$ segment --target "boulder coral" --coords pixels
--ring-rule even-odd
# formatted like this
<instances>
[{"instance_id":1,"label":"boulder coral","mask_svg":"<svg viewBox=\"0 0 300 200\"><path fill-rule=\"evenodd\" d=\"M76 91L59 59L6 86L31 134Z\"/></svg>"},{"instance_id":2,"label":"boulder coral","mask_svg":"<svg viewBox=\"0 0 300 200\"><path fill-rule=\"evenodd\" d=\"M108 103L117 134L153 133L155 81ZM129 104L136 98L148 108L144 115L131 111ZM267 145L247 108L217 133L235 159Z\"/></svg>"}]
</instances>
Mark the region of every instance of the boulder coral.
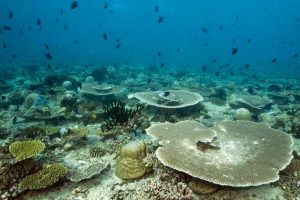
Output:
<instances>
[{"instance_id":1,"label":"boulder coral","mask_svg":"<svg viewBox=\"0 0 300 200\"><path fill-rule=\"evenodd\" d=\"M116 161L115 172L115 173L119 178L124 179L134 179L140 177L144 175L146 171L146 167L144 163L143 164L143 160L146 156L146 145L144 142L140 141L135 141L129 143L122 147Z\"/></svg>"}]
</instances>

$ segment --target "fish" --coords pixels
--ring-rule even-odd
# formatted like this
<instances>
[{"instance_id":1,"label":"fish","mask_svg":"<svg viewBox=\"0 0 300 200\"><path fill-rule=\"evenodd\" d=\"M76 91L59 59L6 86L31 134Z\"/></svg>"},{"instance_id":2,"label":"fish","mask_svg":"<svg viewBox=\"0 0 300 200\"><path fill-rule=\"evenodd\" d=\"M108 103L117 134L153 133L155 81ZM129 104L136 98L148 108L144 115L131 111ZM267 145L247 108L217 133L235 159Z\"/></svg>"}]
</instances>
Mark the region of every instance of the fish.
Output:
<instances>
[{"instance_id":1,"label":"fish","mask_svg":"<svg viewBox=\"0 0 300 200\"><path fill-rule=\"evenodd\" d=\"M247 64L243 67L246 69L247 69L251 66L248 64Z\"/></svg>"},{"instance_id":2,"label":"fish","mask_svg":"<svg viewBox=\"0 0 300 200\"><path fill-rule=\"evenodd\" d=\"M51 60L53 58L51 54L50 53L46 53L44 54L46 58Z\"/></svg>"},{"instance_id":3,"label":"fish","mask_svg":"<svg viewBox=\"0 0 300 200\"><path fill-rule=\"evenodd\" d=\"M276 63L277 61L276 57L275 59L274 57L271 61L272 63Z\"/></svg>"},{"instance_id":4,"label":"fish","mask_svg":"<svg viewBox=\"0 0 300 200\"><path fill-rule=\"evenodd\" d=\"M251 38L248 38L247 41L248 45L252 40Z\"/></svg>"},{"instance_id":5,"label":"fish","mask_svg":"<svg viewBox=\"0 0 300 200\"><path fill-rule=\"evenodd\" d=\"M78 2L77 1L73 1L70 7L72 9L74 9L78 7Z\"/></svg>"},{"instance_id":6,"label":"fish","mask_svg":"<svg viewBox=\"0 0 300 200\"><path fill-rule=\"evenodd\" d=\"M63 15L63 9L61 7L60 12L60 14Z\"/></svg>"},{"instance_id":7,"label":"fish","mask_svg":"<svg viewBox=\"0 0 300 200\"><path fill-rule=\"evenodd\" d=\"M218 76L221 74L219 72L215 72L215 75Z\"/></svg>"},{"instance_id":8,"label":"fish","mask_svg":"<svg viewBox=\"0 0 300 200\"><path fill-rule=\"evenodd\" d=\"M219 28L220 31L224 30L223 29L223 25L220 25Z\"/></svg>"},{"instance_id":9,"label":"fish","mask_svg":"<svg viewBox=\"0 0 300 200\"><path fill-rule=\"evenodd\" d=\"M234 55L238 52L239 49L237 48L232 48L231 54Z\"/></svg>"},{"instance_id":10,"label":"fish","mask_svg":"<svg viewBox=\"0 0 300 200\"><path fill-rule=\"evenodd\" d=\"M161 52L157 52L157 55L160 56L163 54Z\"/></svg>"},{"instance_id":11,"label":"fish","mask_svg":"<svg viewBox=\"0 0 300 200\"><path fill-rule=\"evenodd\" d=\"M207 70L207 66L205 65L202 66L202 71L206 71Z\"/></svg>"},{"instance_id":12,"label":"fish","mask_svg":"<svg viewBox=\"0 0 300 200\"><path fill-rule=\"evenodd\" d=\"M24 35L23 30L24 29L20 29L19 32L22 37Z\"/></svg>"},{"instance_id":13,"label":"fish","mask_svg":"<svg viewBox=\"0 0 300 200\"><path fill-rule=\"evenodd\" d=\"M104 10L108 8L108 4L105 0L103 7L103 11Z\"/></svg>"},{"instance_id":14,"label":"fish","mask_svg":"<svg viewBox=\"0 0 300 200\"><path fill-rule=\"evenodd\" d=\"M55 20L58 25L59 23L59 19L57 19Z\"/></svg>"},{"instance_id":15,"label":"fish","mask_svg":"<svg viewBox=\"0 0 300 200\"><path fill-rule=\"evenodd\" d=\"M296 52L293 56L293 58L298 58L298 54Z\"/></svg>"},{"instance_id":16,"label":"fish","mask_svg":"<svg viewBox=\"0 0 300 200\"><path fill-rule=\"evenodd\" d=\"M159 6L156 5L154 8L154 12L156 12L156 14L159 10Z\"/></svg>"},{"instance_id":17,"label":"fish","mask_svg":"<svg viewBox=\"0 0 300 200\"><path fill-rule=\"evenodd\" d=\"M212 62L215 63L216 63L217 60L216 59L212 59Z\"/></svg>"},{"instance_id":18,"label":"fish","mask_svg":"<svg viewBox=\"0 0 300 200\"><path fill-rule=\"evenodd\" d=\"M64 25L64 30L68 30L69 28L69 26L68 25Z\"/></svg>"},{"instance_id":19,"label":"fish","mask_svg":"<svg viewBox=\"0 0 300 200\"><path fill-rule=\"evenodd\" d=\"M3 48L7 48L7 46L5 42L3 42Z\"/></svg>"},{"instance_id":20,"label":"fish","mask_svg":"<svg viewBox=\"0 0 300 200\"><path fill-rule=\"evenodd\" d=\"M117 49L121 48L120 47L120 43L117 43L116 48Z\"/></svg>"},{"instance_id":21,"label":"fish","mask_svg":"<svg viewBox=\"0 0 300 200\"><path fill-rule=\"evenodd\" d=\"M13 12L9 11L8 16L9 19L11 20L13 17Z\"/></svg>"},{"instance_id":22,"label":"fish","mask_svg":"<svg viewBox=\"0 0 300 200\"><path fill-rule=\"evenodd\" d=\"M40 24L42 23L40 18L38 18L36 22L36 25L38 26L42 25Z\"/></svg>"},{"instance_id":23,"label":"fish","mask_svg":"<svg viewBox=\"0 0 300 200\"><path fill-rule=\"evenodd\" d=\"M147 84L150 84L152 80L150 77L147 81Z\"/></svg>"},{"instance_id":24,"label":"fish","mask_svg":"<svg viewBox=\"0 0 300 200\"><path fill-rule=\"evenodd\" d=\"M106 40L108 39L108 35L105 33L103 33L103 39Z\"/></svg>"},{"instance_id":25,"label":"fish","mask_svg":"<svg viewBox=\"0 0 300 200\"><path fill-rule=\"evenodd\" d=\"M52 67L51 64L48 64L47 67L49 69L53 68Z\"/></svg>"},{"instance_id":26,"label":"fish","mask_svg":"<svg viewBox=\"0 0 300 200\"><path fill-rule=\"evenodd\" d=\"M160 67L164 67L165 65L166 64L162 63L161 62Z\"/></svg>"},{"instance_id":27,"label":"fish","mask_svg":"<svg viewBox=\"0 0 300 200\"><path fill-rule=\"evenodd\" d=\"M208 33L208 29L204 27L202 27L201 30L202 32L207 33Z\"/></svg>"},{"instance_id":28,"label":"fish","mask_svg":"<svg viewBox=\"0 0 300 200\"><path fill-rule=\"evenodd\" d=\"M14 60L17 56L16 54L11 54L11 56Z\"/></svg>"},{"instance_id":29,"label":"fish","mask_svg":"<svg viewBox=\"0 0 300 200\"><path fill-rule=\"evenodd\" d=\"M164 21L164 17L163 16L159 16L157 21L158 23L162 23Z\"/></svg>"},{"instance_id":30,"label":"fish","mask_svg":"<svg viewBox=\"0 0 300 200\"><path fill-rule=\"evenodd\" d=\"M50 50L49 46L46 42L44 45L44 47L48 50Z\"/></svg>"},{"instance_id":31,"label":"fish","mask_svg":"<svg viewBox=\"0 0 300 200\"><path fill-rule=\"evenodd\" d=\"M32 27L30 26L27 27L29 28L27 29L32 30Z\"/></svg>"},{"instance_id":32,"label":"fish","mask_svg":"<svg viewBox=\"0 0 300 200\"><path fill-rule=\"evenodd\" d=\"M11 27L7 25L3 25L3 30L9 31L12 30L12 27Z\"/></svg>"}]
</instances>

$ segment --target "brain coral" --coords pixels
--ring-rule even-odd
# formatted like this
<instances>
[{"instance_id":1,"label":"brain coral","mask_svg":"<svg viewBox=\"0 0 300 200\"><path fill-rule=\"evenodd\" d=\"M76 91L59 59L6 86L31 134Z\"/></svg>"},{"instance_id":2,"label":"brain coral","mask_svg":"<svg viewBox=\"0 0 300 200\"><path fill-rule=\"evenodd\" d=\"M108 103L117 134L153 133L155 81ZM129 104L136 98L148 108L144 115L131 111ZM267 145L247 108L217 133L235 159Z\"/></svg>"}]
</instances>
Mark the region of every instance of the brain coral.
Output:
<instances>
[{"instance_id":1,"label":"brain coral","mask_svg":"<svg viewBox=\"0 0 300 200\"><path fill-rule=\"evenodd\" d=\"M58 163L53 163L55 164L48 165L46 166L41 170L34 174L28 176L23 179L20 183L20 188L24 189L28 189L32 190L41 189L45 188L59 181L60 178L64 177L67 173L67 171L68 171L66 167Z\"/></svg>"},{"instance_id":2,"label":"brain coral","mask_svg":"<svg viewBox=\"0 0 300 200\"><path fill-rule=\"evenodd\" d=\"M159 160L165 165L177 170L182 171L194 177L220 185L224 185L238 187L255 186L273 182L279 179L278 172L286 167L290 162L292 158L293 141L291 136L271 128L266 125L248 121L225 121L218 124L212 129L206 127L194 121L183 121L175 124L168 123L164 123L153 125L146 130L148 134L162 141L163 146L157 149L156 154Z\"/></svg>"},{"instance_id":3,"label":"brain coral","mask_svg":"<svg viewBox=\"0 0 300 200\"><path fill-rule=\"evenodd\" d=\"M31 158L42 152L45 148L45 144L41 141L37 140L28 140L26 141L18 141L14 142L9 145L9 151L14 157L17 161L25 160L26 159Z\"/></svg>"}]
</instances>

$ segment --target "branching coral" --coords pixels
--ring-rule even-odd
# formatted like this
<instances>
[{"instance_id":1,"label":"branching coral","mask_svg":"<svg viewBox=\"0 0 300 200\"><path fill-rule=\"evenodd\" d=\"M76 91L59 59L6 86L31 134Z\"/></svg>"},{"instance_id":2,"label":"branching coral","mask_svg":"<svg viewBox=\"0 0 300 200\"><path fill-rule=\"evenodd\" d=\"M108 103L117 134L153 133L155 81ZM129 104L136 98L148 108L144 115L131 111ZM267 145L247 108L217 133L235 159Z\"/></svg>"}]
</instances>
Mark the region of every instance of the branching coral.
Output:
<instances>
[{"instance_id":1,"label":"branching coral","mask_svg":"<svg viewBox=\"0 0 300 200\"><path fill-rule=\"evenodd\" d=\"M27 176L21 181L20 186L21 189L28 189L32 190L41 189L45 188L57 182L63 177L67 174L68 171L66 167L58 163L53 163L55 164L48 165L44 167L43 168L43 169L38 171L38 172L31 175Z\"/></svg>"},{"instance_id":2,"label":"branching coral","mask_svg":"<svg viewBox=\"0 0 300 200\"><path fill-rule=\"evenodd\" d=\"M17 161L25 160L26 159L31 158L42 152L45 148L45 144L42 142L38 140L29 140L25 141L16 141L9 145L9 152L14 156Z\"/></svg>"}]
</instances>

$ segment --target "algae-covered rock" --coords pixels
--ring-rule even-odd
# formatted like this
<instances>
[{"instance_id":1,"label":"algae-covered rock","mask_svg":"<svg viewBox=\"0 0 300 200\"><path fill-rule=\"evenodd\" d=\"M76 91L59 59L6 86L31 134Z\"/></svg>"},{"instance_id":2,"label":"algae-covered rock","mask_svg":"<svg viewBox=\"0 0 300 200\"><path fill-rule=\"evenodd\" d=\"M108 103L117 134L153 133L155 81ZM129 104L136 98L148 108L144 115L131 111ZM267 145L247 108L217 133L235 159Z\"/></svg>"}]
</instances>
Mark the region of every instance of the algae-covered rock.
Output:
<instances>
[{"instance_id":1,"label":"algae-covered rock","mask_svg":"<svg viewBox=\"0 0 300 200\"><path fill-rule=\"evenodd\" d=\"M116 161L115 172L115 173L119 178L124 179L134 179L142 176L145 174L146 170L145 163L144 165L143 160L146 156L146 146L144 142L140 141L137 141L129 143L123 147L122 148Z\"/></svg>"},{"instance_id":2,"label":"algae-covered rock","mask_svg":"<svg viewBox=\"0 0 300 200\"><path fill-rule=\"evenodd\" d=\"M9 151L14 157L17 161L25 160L26 159L31 158L42 152L45 148L45 144L41 141L37 140L28 140L26 141L17 141L12 143L9 147Z\"/></svg>"},{"instance_id":3,"label":"algae-covered rock","mask_svg":"<svg viewBox=\"0 0 300 200\"><path fill-rule=\"evenodd\" d=\"M34 174L28 176L23 179L20 184L20 188L25 190L26 189L34 190L41 189L45 188L57 182L63 177L67 174L68 171L66 167L61 164L57 163L49 165L46 166L41 170Z\"/></svg>"}]
</instances>

